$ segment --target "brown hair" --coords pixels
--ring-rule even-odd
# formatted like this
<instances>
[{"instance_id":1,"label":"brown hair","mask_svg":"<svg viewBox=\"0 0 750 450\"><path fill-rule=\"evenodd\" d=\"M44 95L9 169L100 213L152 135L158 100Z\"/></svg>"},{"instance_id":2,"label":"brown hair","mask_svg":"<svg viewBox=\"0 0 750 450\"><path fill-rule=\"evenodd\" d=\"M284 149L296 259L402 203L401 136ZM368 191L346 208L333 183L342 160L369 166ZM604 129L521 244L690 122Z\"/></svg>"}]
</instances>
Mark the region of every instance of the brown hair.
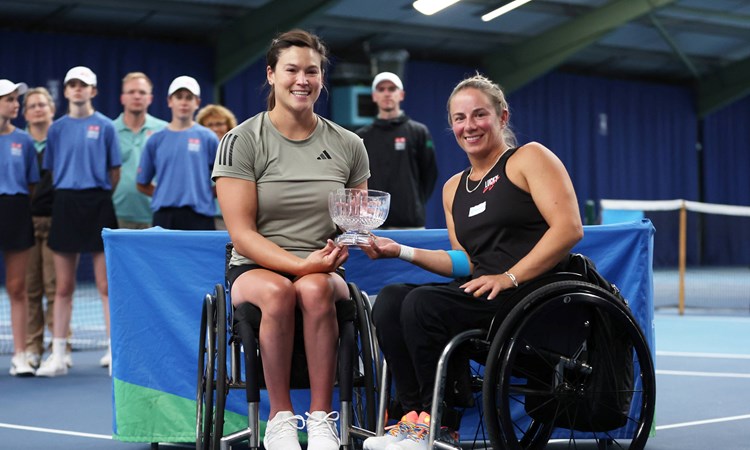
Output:
<instances>
[{"instance_id":1,"label":"brown hair","mask_svg":"<svg viewBox=\"0 0 750 450\"><path fill-rule=\"evenodd\" d=\"M266 55L267 66L274 70L279 59L281 52L286 49L293 46L310 48L316 51L321 57L321 70L324 74L328 64L328 51L325 45L319 37L304 30L299 29L295 29L278 35L272 42ZM270 112L275 106L275 100L273 87L271 85L267 99L267 108Z\"/></svg>"},{"instance_id":2,"label":"brown hair","mask_svg":"<svg viewBox=\"0 0 750 450\"><path fill-rule=\"evenodd\" d=\"M202 125L205 125L203 120L211 116L218 116L224 119L229 129L231 129L237 126L237 120L234 114L230 110L223 106L214 104L209 104L198 111L195 121Z\"/></svg>"},{"instance_id":3,"label":"brown hair","mask_svg":"<svg viewBox=\"0 0 750 450\"><path fill-rule=\"evenodd\" d=\"M506 145L513 147L517 146L517 139L509 124L510 120L510 112L508 104L503 91L500 86L481 74L478 73L473 76L467 78L458 83L451 93L447 102L448 120L449 124L452 125L452 120L450 114L450 105L451 101L456 94L461 91L468 88L473 88L479 90L489 99L493 106L498 117L502 116L503 111L508 111L508 124L503 129L503 139Z\"/></svg>"}]
</instances>

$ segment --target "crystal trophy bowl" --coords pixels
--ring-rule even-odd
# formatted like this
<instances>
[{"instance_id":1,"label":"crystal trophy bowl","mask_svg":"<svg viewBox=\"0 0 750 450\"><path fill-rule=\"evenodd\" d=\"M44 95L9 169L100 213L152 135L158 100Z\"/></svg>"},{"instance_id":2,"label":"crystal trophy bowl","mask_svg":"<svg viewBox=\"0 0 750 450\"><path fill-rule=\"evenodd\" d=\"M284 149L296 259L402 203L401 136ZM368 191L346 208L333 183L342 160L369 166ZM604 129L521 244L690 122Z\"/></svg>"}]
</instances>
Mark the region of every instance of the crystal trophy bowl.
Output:
<instances>
[{"instance_id":1,"label":"crystal trophy bowl","mask_svg":"<svg viewBox=\"0 0 750 450\"><path fill-rule=\"evenodd\" d=\"M389 193L376 190L342 188L330 192L328 202L330 215L334 223L340 227L345 232L336 239L336 243L340 245L369 245L370 239L370 230L376 229L384 223L388 215L391 197Z\"/></svg>"}]
</instances>

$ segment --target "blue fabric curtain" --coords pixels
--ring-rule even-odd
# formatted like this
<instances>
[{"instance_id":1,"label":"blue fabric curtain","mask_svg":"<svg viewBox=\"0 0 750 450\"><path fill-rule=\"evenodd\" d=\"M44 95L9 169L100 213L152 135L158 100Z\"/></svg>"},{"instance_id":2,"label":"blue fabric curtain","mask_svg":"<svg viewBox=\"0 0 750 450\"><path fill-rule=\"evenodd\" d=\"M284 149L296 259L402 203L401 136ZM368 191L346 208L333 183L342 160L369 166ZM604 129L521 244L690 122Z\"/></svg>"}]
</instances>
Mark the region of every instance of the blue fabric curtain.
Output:
<instances>
[{"instance_id":1,"label":"blue fabric curtain","mask_svg":"<svg viewBox=\"0 0 750 450\"><path fill-rule=\"evenodd\" d=\"M750 206L750 125L750 95L706 117L703 122L703 156L702 160L704 201L711 203L718 203L745 206ZM750 265L750 218L742 218L727 216L703 215L702 220L702 229L703 241L699 250L704 264L716 265L727 264Z\"/></svg>"},{"instance_id":2,"label":"blue fabric curtain","mask_svg":"<svg viewBox=\"0 0 750 450\"><path fill-rule=\"evenodd\" d=\"M63 80L66 73L72 66L83 65L92 69L97 74L97 95L93 100L94 108L110 118L118 117L122 109L120 98L122 77L128 72L139 71L146 73L154 84L154 100L148 112L167 121L172 117L167 105L167 89L173 79L181 74L195 77L201 88L202 104L212 103L214 99L213 62L213 50L208 46L187 45L132 39L37 33L2 32L3 44L0 48L0 60L4 61L0 76L17 82L22 81L31 86L43 86L49 89L56 101L58 117L66 113L67 107L63 91ZM23 121L20 117L16 123L23 126Z\"/></svg>"}]
</instances>

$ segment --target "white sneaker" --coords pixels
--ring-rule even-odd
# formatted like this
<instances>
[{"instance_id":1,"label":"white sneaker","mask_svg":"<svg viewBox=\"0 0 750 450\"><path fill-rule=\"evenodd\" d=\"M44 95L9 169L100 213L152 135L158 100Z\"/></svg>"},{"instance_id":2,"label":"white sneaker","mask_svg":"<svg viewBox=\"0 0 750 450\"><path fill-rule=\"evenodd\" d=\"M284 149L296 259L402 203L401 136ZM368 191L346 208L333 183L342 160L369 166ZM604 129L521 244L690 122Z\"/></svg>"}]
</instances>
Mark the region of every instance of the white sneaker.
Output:
<instances>
[{"instance_id":1,"label":"white sneaker","mask_svg":"<svg viewBox=\"0 0 750 450\"><path fill-rule=\"evenodd\" d=\"M416 411L411 411L402 417L400 421L395 425L386 428L386 432L383 436L371 437L366 439L363 444L363 450L384 450L389 445L404 440L415 425L419 417Z\"/></svg>"},{"instance_id":2,"label":"white sneaker","mask_svg":"<svg viewBox=\"0 0 750 450\"><path fill-rule=\"evenodd\" d=\"M341 445L336 424L336 422L339 418L339 413L335 411L328 413L324 411L315 411L311 413L306 413L307 418L306 422L308 437L308 443L307 450L338 450Z\"/></svg>"},{"instance_id":3,"label":"white sneaker","mask_svg":"<svg viewBox=\"0 0 750 450\"><path fill-rule=\"evenodd\" d=\"M28 363L25 353L20 353L13 356L11 360L11 366L9 371L10 375L14 376L23 377L29 377L34 376L35 372L33 367Z\"/></svg>"},{"instance_id":4,"label":"white sneaker","mask_svg":"<svg viewBox=\"0 0 750 450\"><path fill-rule=\"evenodd\" d=\"M68 371L68 367L66 364L64 359L60 360L56 359L54 355L50 355L41 365L37 370L36 373L37 376L46 377L53 377L61 375L67 375Z\"/></svg>"},{"instance_id":5,"label":"white sneaker","mask_svg":"<svg viewBox=\"0 0 750 450\"><path fill-rule=\"evenodd\" d=\"M66 365L69 369L73 367L73 362L71 352L66 352L65 354L64 361Z\"/></svg>"},{"instance_id":6,"label":"white sneaker","mask_svg":"<svg viewBox=\"0 0 750 450\"><path fill-rule=\"evenodd\" d=\"M106 353L102 356L99 362L100 366L103 367L109 367L111 364L111 349L108 349Z\"/></svg>"},{"instance_id":7,"label":"white sneaker","mask_svg":"<svg viewBox=\"0 0 750 450\"><path fill-rule=\"evenodd\" d=\"M41 362L41 355L33 352L26 352L26 360L29 365L35 369L37 369L39 366Z\"/></svg>"},{"instance_id":8,"label":"white sneaker","mask_svg":"<svg viewBox=\"0 0 750 450\"><path fill-rule=\"evenodd\" d=\"M292 411L279 411L274 418L267 422L263 443L266 450L301 450L297 430L304 429L304 418L298 415L294 415Z\"/></svg>"}]
</instances>

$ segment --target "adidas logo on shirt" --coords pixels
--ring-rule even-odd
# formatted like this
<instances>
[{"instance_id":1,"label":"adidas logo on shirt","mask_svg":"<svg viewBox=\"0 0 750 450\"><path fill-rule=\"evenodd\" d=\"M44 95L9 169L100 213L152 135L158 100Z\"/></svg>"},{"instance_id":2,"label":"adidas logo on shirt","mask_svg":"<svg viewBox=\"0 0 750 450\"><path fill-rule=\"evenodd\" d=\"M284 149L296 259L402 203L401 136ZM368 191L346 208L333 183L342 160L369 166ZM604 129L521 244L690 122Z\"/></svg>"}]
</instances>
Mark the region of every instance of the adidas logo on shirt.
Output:
<instances>
[{"instance_id":1,"label":"adidas logo on shirt","mask_svg":"<svg viewBox=\"0 0 750 450\"><path fill-rule=\"evenodd\" d=\"M328 160L332 159L332 158L328 152L326 151L328 150L323 150L323 152L315 159L320 160Z\"/></svg>"}]
</instances>

